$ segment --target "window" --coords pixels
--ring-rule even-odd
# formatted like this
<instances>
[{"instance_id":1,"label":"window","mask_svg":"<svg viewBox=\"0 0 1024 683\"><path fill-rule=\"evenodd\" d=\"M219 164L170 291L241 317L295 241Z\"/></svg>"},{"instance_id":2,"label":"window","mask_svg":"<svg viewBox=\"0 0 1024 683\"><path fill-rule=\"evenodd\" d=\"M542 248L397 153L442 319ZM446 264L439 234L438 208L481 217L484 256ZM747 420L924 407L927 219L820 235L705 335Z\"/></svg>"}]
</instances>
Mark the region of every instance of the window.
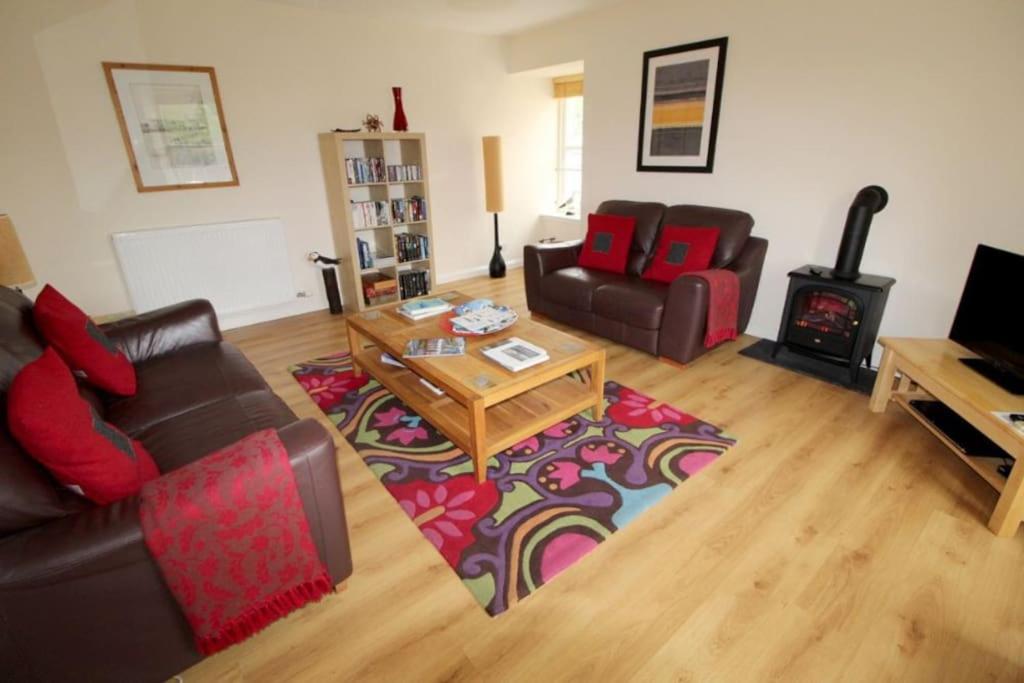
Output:
<instances>
[{"instance_id":1,"label":"window","mask_svg":"<svg viewBox=\"0 0 1024 683\"><path fill-rule=\"evenodd\" d=\"M556 174L556 198L555 213L567 216L579 216L582 204L583 112L582 76L555 79L555 92L558 99L558 120Z\"/></svg>"}]
</instances>

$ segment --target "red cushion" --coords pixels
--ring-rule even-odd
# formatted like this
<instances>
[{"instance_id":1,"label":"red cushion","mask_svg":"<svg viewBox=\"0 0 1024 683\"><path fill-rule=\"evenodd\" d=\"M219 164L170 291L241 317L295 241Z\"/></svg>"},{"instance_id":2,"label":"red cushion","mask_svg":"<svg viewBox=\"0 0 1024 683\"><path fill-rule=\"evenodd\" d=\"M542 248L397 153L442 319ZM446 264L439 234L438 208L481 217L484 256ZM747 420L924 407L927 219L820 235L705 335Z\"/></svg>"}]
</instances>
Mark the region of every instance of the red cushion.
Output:
<instances>
[{"instance_id":1,"label":"red cushion","mask_svg":"<svg viewBox=\"0 0 1024 683\"><path fill-rule=\"evenodd\" d=\"M157 478L159 473L153 460L143 446L100 418L79 394L73 374L52 346L37 359L23 367L11 384L7 398L7 418L10 431L25 451L38 460L64 485L79 487L86 497L97 503L106 504L137 493L144 482Z\"/></svg>"},{"instance_id":2,"label":"red cushion","mask_svg":"<svg viewBox=\"0 0 1024 683\"><path fill-rule=\"evenodd\" d=\"M709 268L719 237L719 229L715 227L698 227L664 226L661 233L652 261L642 275L643 279L669 283L684 273L701 271Z\"/></svg>"},{"instance_id":3,"label":"red cushion","mask_svg":"<svg viewBox=\"0 0 1024 683\"><path fill-rule=\"evenodd\" d=\"M86 314L51 286L47 284L37 298L32 312L36 326L48 343L54 347L73 370L82 374L88 382L100 388L119 395L134 395L136 391L136 375L132 363L89 318Z\"/></svg>"},{"instance_id":4,"label":"red cushion","mask_svg":"<svg viewBox=\"0 0 1024 683\"><path fill-rule=\"evenodd\" d=\"M587 235L578 260L578 266L620 273L625 272L636 221L635 217L603 214L589 214Z\"/></svg>"}]
</instances>

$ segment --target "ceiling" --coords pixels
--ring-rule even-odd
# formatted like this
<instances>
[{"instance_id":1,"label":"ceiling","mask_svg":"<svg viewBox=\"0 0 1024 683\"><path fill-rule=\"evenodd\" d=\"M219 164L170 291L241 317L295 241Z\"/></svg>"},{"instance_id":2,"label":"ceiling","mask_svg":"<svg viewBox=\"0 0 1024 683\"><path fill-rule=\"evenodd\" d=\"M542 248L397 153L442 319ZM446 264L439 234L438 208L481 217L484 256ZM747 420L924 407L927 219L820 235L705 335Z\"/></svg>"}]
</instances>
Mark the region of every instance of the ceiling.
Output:
<instances>
[{"instance_id":1,"label":"ceiling","mask_svg":"<svg viewBox=\"0 0 1024 683\"><path fill-rule=\"evenodd\" d=\"M514 33L621 0L264 0L290 5L349 13L374 14L390 17L401 17L417 23L481 34L500 35Z\"/></svg>"}]
</instances>

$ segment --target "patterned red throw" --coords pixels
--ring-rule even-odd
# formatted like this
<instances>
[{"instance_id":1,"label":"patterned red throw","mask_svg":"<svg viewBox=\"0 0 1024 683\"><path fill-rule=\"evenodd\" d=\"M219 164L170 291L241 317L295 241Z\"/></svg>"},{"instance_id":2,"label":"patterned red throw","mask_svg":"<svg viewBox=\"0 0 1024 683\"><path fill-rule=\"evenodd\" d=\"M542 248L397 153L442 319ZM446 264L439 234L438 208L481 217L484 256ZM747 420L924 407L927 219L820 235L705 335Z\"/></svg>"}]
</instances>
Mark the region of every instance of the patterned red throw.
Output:
<instances>
[{"instance_id":1,"label":"patterned red throw","mask_svg":"<svg viewBox=\"0 0 1024 683\"><path fill-rule=\"evenodd\" d=\"M242 641L264 627L331 590L331 581L313 542L286 449L273 429L255 433L224 449L146 483L141 492L141 520L146 543L193 630L198 649L206 656Z\"/></svg>"},{"instance_id":2,"label":"patterned red throw","mask_svg":"<svg viewBox=\"0 0 1024 683\"><path fill-rule=\"evenodd\" d=\"M710 349L722 342L736 339L737 335L739 298L740 289L738 275L733 271L722 269L711 269L686 273L686 275L700 277L709 284L709 296L704 347Z\"/></svg>"}]
</instances>

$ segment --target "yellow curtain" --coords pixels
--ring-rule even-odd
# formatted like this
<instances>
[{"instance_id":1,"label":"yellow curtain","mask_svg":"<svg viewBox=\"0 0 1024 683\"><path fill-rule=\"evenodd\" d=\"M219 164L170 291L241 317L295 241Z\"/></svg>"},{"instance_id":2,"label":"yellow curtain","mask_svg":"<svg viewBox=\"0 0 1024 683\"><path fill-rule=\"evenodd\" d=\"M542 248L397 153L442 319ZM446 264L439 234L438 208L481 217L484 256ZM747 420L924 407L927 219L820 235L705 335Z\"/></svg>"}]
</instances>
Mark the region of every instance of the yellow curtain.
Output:
<instances>
[{"instance_id":1,"label":"yellow curtain","mask_svg":"<svg viewBox=\"0 0 1024 683\"><path fill-rule=\"evenodd\" d=\"M553 78L554 94L555 98L565 98L583 95L583 74L572 75Z\"/></svg>"}]
</instances>

